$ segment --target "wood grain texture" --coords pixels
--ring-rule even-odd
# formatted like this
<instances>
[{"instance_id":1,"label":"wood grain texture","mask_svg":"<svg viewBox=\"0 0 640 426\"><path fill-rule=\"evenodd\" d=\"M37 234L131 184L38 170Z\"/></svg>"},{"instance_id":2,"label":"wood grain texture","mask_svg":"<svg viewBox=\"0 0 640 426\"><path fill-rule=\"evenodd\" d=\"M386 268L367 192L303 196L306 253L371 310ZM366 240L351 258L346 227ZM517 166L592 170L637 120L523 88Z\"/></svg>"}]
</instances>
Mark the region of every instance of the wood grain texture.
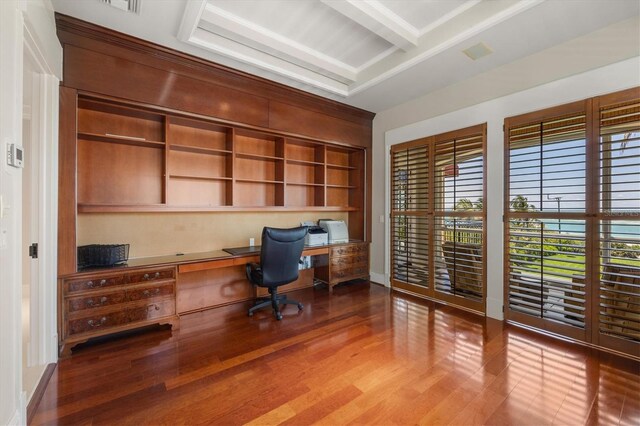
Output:
<instances>
[{"instance_id":1,"label":"wood grain texture","mask_svg":"<svg viewBox=\"0 0 640 426\"><path fill-rule=\"evenodd\" d=\"M59 103L59 137L58 210L58 274L62 275L76 271L76 210L77 206L76 191L76 184L77 180L76 173L77 149L76 139L77 131L76 119L77 99L77 90L60 86Z\"/></svg>"},{"instance_id":2,"label":"wood grain texture","mask_svg":"<svg viewBox=\"0 0 640 426\"><path fill-rule=\"evenodd\" d=\"M376 114L331 100L260 77L237 70L200 58L100 26L68 16L56 13L57 34L63 46L70 45L135 62L143 63L151 67L165 71L167 75L178 74L202 81L203 84L211 83L265 98L283 102L339 118L347 118L352 121L371 127L371 121ZM65 77L67 71L65 62Z\"/></svg>"},{"instance_id":3,"label":"wood grain texture","mask_svg":"<svg viewBox=\"0 0 640 426\"><path fill-rule=\"evenodd\" d=\"M245 315L248 302L183 316L180 331L157 330L115 339L79 349L71 358L61 361L51 379L31 425L52 424L132 425L149 424L373 424L639 424L640 365L636 362L526 331L496 321L399 294L364 281L336 287L331 298L324 289L303 289L291 295L306 305L301 313L293 306L285 307L283 321L275 321L267 309L250 318Z\"/></svg>"}]
</instances>

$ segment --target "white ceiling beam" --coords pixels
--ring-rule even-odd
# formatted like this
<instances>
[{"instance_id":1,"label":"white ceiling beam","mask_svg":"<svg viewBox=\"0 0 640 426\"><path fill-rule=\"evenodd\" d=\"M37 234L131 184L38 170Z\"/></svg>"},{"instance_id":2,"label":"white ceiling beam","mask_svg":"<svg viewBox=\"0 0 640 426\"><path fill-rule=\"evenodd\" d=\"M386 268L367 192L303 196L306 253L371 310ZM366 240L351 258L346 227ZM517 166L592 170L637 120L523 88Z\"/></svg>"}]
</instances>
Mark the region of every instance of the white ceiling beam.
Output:
<instances>
[{"instance_id":1,"label":"white ceiling beam","mask_svg":"<svg viewBox=\"0 0 640 426\"><path fill-rule=\"evenodd\" d=\"M418 45L418 38L419 34L418 30L376 0L320 0L326 5L401 49L405 51Z\"/></svg>"},{"instance_id":2,"label":"white ceiling beam","mask_svg":"<svg viewBox=\"0 0 640 426\"><path fill-rule=\"evenodd\" d=\"M287 78L325 91L343 97L348 96L348 86L335 80L317 73L308 69L270 55L211 32L197 27L191 35L187 43L252 66L283 76Z\"/></svg>"},{"instance_id":3,"label":"white ceiling beam","mask_svg":"<svg viewBox=\"0 0 640 426\"><path fill-rule=\"evenodd\" d=\"M331 57L258 25L254 23L211 4L207 3L200 15L198 27L227 38L233 39L247 46L316 72L344 84L352 83L356 80L357 70L353 67Z\"/></svg>"}]
</instances>

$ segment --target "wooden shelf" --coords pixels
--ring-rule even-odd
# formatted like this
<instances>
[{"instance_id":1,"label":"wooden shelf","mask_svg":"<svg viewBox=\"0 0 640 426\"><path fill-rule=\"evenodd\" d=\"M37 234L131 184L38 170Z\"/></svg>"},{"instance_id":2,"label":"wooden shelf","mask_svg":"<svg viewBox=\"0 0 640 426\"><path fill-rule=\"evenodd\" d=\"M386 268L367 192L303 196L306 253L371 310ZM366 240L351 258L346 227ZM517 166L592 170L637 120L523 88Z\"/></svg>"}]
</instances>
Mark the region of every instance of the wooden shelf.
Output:
<instances>
[{"instance_id":1,"label":"wooden shelf","mask_svg":"<svg viewBox=\"0 0 640 426\"><path fill-rule=\"evenodd\" d=\"M173 144L169 146L171 150L195 153L213 155L227 155L233 152L230 150L226 150L206 148L184 145L177 144Z\"/></svg>"},{"instance_id":2,"label":"wooden shelf","mask_svg":"<svg viewBox=\"0 0 640 426\"><path fill-rule=\"evenodd\" d=\"M286 160L287 164L307 165L310 166L322 166L325 164L322 162L309 161L292 159L288 159Z\"/></svg>"},{"instance_id":3,"label":"wooden shelf","mask_svg":"<svg viewBox=\"0 0 640 426\"><path fill-rule=\"evenodd\" d=\"M165 148L165 143L163 142L147 140L142 138L133 137L121 135L107 134L97 134L80 132L78 135L78 139L101 142L114 143L137 146L156 148Z\"/></svg>"},{"instance_id":4,"label":"wooden shelf","mask_svg":"<svg viewBox=\"0 0 640 426\"><path fill-rule=\"evenodd\" d=\"M264 184L283 184L284 182L285 181L268 180L248 179L241 178L237 178L235 182L255 183Z\"/></svg>"},{"instance_id":5,"label":"wooden shelf","mask_svg":"<svg viewBox=\"0 0 640 426\"><path fill-rule=\"evenodd\" d=\"M229 177L220 177L204 176L182 175L171 175L168 177L178 179L191 179L204 180L221 181L219 180L226 181L230 181L233 179Z\"/></svg>"},{"instance_id":6,"label":"wooden shelf","mask_svg":"<svg viewBox=\"0 0 640 426\"><path fill-rule=\"evenodd\" d=\"M326 187L329 188L348 189L354 189L358 188L356 186L348 185L341 185L331 184L327 184Z\"/></svg>"},{"instance_id":7,"label":"wooden shelf","mask_svg":"<svg viewBox=\"0 0 640 426\"><path fill-rule=\"evenodd\" d=\"M166 211L166 204L100 204L78 203L78 213L91 213L114 212L139 212Z\"/></svg>"},{"instance_id":8,"label":"wooden shelf","mask_svg":"<svg viewBox=\"0 0 640 426\"><path fill-rule=\"evenodd\" d=\"M259 154L243 153L236 153L236 157L242 158L259 160L272 161L282 161L285 159L281 157L263 155Z\"/></svg>"},{"instance_id":9,"label":"wooden shelf","mask_svg":"<svg viewBox=\"0 0 640 426\"><path fill-rule=\"evenodd\" d=\"M297 182L286 182L287 185L295 186L299 186L318 187L324 187L324 184L309 183Z\"/></svg>"},{"instance_id":10,"label":"wooden shelf","mask_svg":"<svg viewBox=\"0 0 640 426\"><path fill-rule=\"evenodd\" d=\"M353 216L358 221L364 211L364 197L356 193L363 187L364 171L364 154L362 149L336 146L326 142L279 136L270 131L250 130L228 124L220 124L214 120L183 118L171 112L128 107L122 102L81 100L78 109L78 185L79 191L77 211L81 213L108 212L255 211L333 211L356 212ZM105 185L103 176L114 175L114 180ZM91 144L92 140L109 144ZM117 173L110 174L115 166Z\"/></svg>"},{"instance_id":11,"label":"wooden shelf","mask_svg":"<svg viewBox=\"0 0 640 426\"><path fill-rule=\"evenodd\" d=\"M328 164L327 162L326 166L329 168L335 169L350 170L355 170L356 168L357 167L337 164Z\"/></svg>"}]
</instances>

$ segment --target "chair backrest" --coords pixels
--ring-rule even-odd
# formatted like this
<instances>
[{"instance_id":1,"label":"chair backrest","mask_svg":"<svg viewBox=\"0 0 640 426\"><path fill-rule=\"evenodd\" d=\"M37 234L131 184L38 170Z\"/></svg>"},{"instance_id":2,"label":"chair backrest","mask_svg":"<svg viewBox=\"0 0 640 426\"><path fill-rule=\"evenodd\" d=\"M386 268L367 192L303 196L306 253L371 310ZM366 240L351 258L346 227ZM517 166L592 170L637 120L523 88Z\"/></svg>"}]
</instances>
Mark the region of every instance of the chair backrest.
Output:
<instances>
[{"instance_id":1,"label":"chair backrest","mask_svg":"<svg viewBox=\"0 0 640 426\"><path fill-rule=\"evenodd\" d=\"M276 286L286 284L296 280L298 277L298 265L304 246L304 239L307 232L307 227L301 227L289 229L283 229L264 227L262 233L261 254L262 286Z\"/></svg>"}]
</instances>

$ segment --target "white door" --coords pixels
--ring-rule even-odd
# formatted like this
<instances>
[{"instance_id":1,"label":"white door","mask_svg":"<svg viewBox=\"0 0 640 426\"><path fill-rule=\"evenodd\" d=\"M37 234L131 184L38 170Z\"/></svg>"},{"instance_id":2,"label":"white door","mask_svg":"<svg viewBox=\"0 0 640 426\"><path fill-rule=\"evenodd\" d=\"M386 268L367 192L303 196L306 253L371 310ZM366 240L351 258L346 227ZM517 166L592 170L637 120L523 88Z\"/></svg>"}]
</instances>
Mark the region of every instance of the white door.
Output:
<instances>
[{"instance_id":1,"label":"white door","mask_svg":"<svg viewBox=\"0 0 640 426\"><path fill-rule=\"evenodd\" d=\"M30 398L46 366L45 361L41 355L39 325L41 319L39 277L39 261L37 257L37 246L40 233L39 215L40 209L40 154L38 137L41 133L39 128L40 122L39 114L41 110L39 91L40 87L40 76L36 71L36 67L29 55L25 55L23 71L23 136L22 144L24 151L24 162L22 192L22 243L21 247L22 269L22 336L23 389Z\"/></svg>"}]
</instances>

